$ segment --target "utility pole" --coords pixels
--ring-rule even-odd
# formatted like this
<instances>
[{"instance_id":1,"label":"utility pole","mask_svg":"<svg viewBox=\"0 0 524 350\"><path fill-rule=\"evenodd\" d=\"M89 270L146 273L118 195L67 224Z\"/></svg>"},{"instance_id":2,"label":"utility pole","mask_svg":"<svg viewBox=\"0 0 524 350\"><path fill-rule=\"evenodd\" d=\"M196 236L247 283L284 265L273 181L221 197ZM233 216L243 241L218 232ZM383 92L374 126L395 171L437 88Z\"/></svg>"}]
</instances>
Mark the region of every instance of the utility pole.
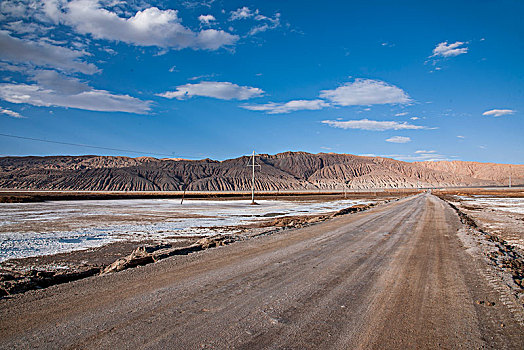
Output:
<instances>
[{"instance_id":1,"label":"utility pole","mask_svg":"<svg viewBox=\"0 0 524 350\"><path fill-rule=\"evenodd\" d=\"M253 151L252 156L252 163L247 165L252 167L252 186L251 190L252 194L252 200L251 205L257 205L257 204L254 199L255 187L255 168L256 166L260 167L260 165L255 163L255 155L256 157L255 151Z\"/></svg>"},{"instance_id":2,"label":"utility pole","mask_svg":"<svg viewBox=\"0 0 524 350\"><path fill-rule=\"evenodd\" d=\"M344 180L343 184L344 188L344 197L346 200L347 196L347 192L349 188L349 181L351 180Z\"/></svg>"},{"instance_id":3,"label":"utility pole","mask_svg":"<svg viewBox=\"0 0 524 350\"><path fill-rule=\"evenodd\" d=\"M186 191L188 186L184 183L183 188L183 193L180 204L182 205L185 197Z\"/></svg>"}]
</instances>

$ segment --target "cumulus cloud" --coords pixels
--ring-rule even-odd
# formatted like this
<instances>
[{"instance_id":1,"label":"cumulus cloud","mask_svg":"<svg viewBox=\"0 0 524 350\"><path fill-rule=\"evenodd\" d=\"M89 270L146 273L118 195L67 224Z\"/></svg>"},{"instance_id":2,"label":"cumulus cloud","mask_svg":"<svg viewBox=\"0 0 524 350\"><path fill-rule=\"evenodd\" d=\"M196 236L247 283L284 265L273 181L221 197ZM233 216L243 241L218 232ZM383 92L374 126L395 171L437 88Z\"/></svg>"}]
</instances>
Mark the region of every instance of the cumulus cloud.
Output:
<instances>
[{"instance_id":1,"label":"cumulus cloud","mask_svg":"<svg viewBox=\"0 0 524 350\"><path fill-rule=\"evenodd\" d=\"M157 95L166 98L176 98L180 100L187 99L196 96L212 97L213 98L227 100L246 100L255 97L263 96L264 91L258 88L238 85L230 82L221 82L206 81L194 84L188 84L177 86L175 91L169 91Z\"/></svg>"},{"instance_id":2,"label":"cumulus cloud","mask_svg":"<svg viewBox=\"0 0 524 350\"><path fill-rule=\"evenodd\" d=\"M264 111L269 114L278 114L289 113L294 111L303 110L319 110L329 106L329 104L322 100L316 99L318 100L293 100L288 102L282 103L275 103L271 102L266 104L254 105L245 105L239 106L245 109L256 111Z\"/></svg>"},{"instance_id":3,"label":"cumulus cloud","mask_svg":"<svg viewBox=\"0 0 524 350\"><path fill-rule=\"evenodd\" d=\"M343 106L362 105L385 104L405 104L411 102L411 100L407 94L401 89L395 86L382 81L367 79L357 79L353 82L347 83L333 90L324 90L320 92L320 97L331 101L333 104Z\"/></svg>"},{"instance_id":4,"label":"cumulus cloud","mask_svg":"<svg viewBox=\"0 0 524 350\"><path fill-rule=\"evenodd\" d=\"M325 120L321 122L332 127L346 129L355 129L375 131L396 130L411 130L426 129L424 126L413 125L406 122L401 123L394 121L379 121L364 119L359 120L350 120L346 121L336 120Z\"/></svg>"},{"instance_id":5,"label":"cumulus cloud","mask_svg":"<svg viewBox=\"0 0 524 350\"><path fill-rule=\"evenodd\" d=\"M411 102L411 100L405 92L399 88L381 81L365 79L357 79L353 82L347 83L333 90L322 90L319 95L320 99L308 100L293 100L286 102L277 103L271 102L265 104L255 105L244 105L240 107L256 111L264 111L269 114L288 113L299 110L317 110L332 106L351 106L356 105L391 104L395 103L402 104ZM402 116L408 113L398 113L397 116ZM366 111L371 110L366 107Z\"/></svg>"},{"instance_id":6,"label":"cumulus cloud","mask_svg":"<svg viewBox=\"0 0 524 350\"><path fill-rule=\"evenodd\" d=\"M249 9L250 8L243 6L245 7L239 8L235 11L231 11L230 19L231 21L249 18L254 16L254 15L253 11Z\"/></svg>"},{"instance_id":7,"label":"cumulus cloud","mask_svg":"<svg viewBox=\"0 0 524 350\"><path fill-rule=\"evenodd\" d=\"M515 112L514 110L508 109L494 109L486 111L481 115L486 116L492 116L497 117L514 114Z\"/></svg>"},{"instance_id":8,"label":"cumulus cloud","mask_svg":"<svg viewBox=\"0 0 524 350\"><path fill-rule=\"evenodd\" d=\"M84 62L80 58L88 54L83 51L73 50L65 47L53 45L42 41L39 42L26 40L13 37L6 30L0 30L0 59L6 60L11 62L20 63L30 63L36 66L40 66L56 68L61 70L73 72L80 72L86 74L92 74L98 71L97 67L93 64Z\"/></svg>"},{"instance_id":9,"label":"cumulus cloud","mask_svg":"<svg viewBox=\"0 0 524 350\"><path fill-rule=\"evenodd\" d=\"M0 84L0 98L12 103L23 104L28 104L36 106L73 108L94 111L117 112L123 112L143 114L150 110L150 102L137 99L128 95L116 95L104 90L99 90L83 85L87 88L81 88L83 84L72 79L70 87L67 85L66 78L48 77L34 77L38 80L43 81L45 85L35 84L14 84L8 83Z\"/></svg>"},{"instance_id":10,"label":"cumulus cloud","mask_svg":"<svg viewBox=\"0 0 524 350\"><path fill-rule=\"evenodd\" d=\"M115 13L101 7L98 1L92 0L75 0L68 3L65 8L64 21L78 32L82 34L89 34L95 38L119 41L139 46L156 46L166 48L182 49L186 48L216 50L222 47L233 45L239 39L238 35L233 35L221 30L208 29L196 32L182 25L176 10L161 10L156 7L151 7L137 12L134 16L127 18L122 18Z\"/></svg>"},{"instance_id":11,"label":"cumulus cloud","mask_svg":"<svg viewBox=\"0 0 524 350\"><path fill-rule=\"evenodd\" d=\"M464 42L456 42L449 45L447 41L439 43L434 49L432 57L444 57L444 58L457 56L468 52L468 47L466 47Z\"/></svg>"},{"instance_id":12,"label":"cumulus cloud","mask_svg":"<svg viewBox=\"0 0 524 350\"><path fill-rule=\"evenodd\" d=\"M402 112L395 114L395 116L404 116L408 114L408 112Z\"/></svg>"},{"instance_id":13,"label":"cumulus cloud","mask_svg":"<svg viewBox=\"0 0 524 350\"><path fill-rule=\"evenodd\" d=\"M394 136L385 140L385 141L393 143L407 143L411 141L411 138L409 137L398 136Z\"/></svg>"},{"instance_id":14,"label":"cumulus cloud","mask_svg":"<svg viewBox=\"0 0 524 350\"><path fill-rule=\"evenodd\" d=\"M17 112L7 109L1 108L0 106L0 113L5 114L12 117L17 118L26 118Z\"/></svg>"},{"instance_id":15,"label":"cumulus cloud","mask_svg":"<svg viewBox=\"0 0 524 350\"><path fill-rule=\"evenodd\" d=\"M198 18L201 23L205 24L209 24L217 19L212 15L200 15Z\"/></svg>"}]
</instances>

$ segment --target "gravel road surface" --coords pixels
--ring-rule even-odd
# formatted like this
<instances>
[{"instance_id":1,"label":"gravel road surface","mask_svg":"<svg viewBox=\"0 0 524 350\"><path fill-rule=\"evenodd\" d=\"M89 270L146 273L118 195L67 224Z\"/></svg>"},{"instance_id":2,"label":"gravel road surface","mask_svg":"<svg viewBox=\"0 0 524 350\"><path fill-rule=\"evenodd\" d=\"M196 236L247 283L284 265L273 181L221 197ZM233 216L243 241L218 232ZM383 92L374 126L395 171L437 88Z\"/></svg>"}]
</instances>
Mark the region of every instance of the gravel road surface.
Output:
<instances>
[{"instance_id":1,"label":"gravel road surface","mask_svg":"<svg viewBox=\"0 0 524 350\"><path fill-rule=\"evenodd\" d=\"M461 225L454 211L444 202L429 194L421 194L377 207L362 213L342 216L317 225L240 242L228 246L164 260L157 263L111 275L90 278L37 291L0 301L0 349L32 348L143 349L398 349L467 348L524 349L524 329L513 309L507 306L486 273L484 262L468 253L457 236Z\"/></svg>"}]
</instances>

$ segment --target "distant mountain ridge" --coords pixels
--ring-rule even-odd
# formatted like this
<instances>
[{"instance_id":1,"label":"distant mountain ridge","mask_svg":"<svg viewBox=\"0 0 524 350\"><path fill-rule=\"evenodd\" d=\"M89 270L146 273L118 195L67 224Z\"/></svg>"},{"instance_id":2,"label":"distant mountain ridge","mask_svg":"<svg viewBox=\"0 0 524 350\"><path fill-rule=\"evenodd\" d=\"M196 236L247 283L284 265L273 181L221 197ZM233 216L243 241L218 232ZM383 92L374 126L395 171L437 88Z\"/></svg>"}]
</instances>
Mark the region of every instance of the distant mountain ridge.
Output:
<instances>
[{"instance_id":1,"label":"distant mountain ridge","mask_svg":"<svg viewBox=\"0 0 524 350\"><path fill-rule=\"evenodd\" d=\"M503 164L491 163L483 163L467 161L437 161L435 162L415 162L414 164L420 165L433 170L442 171L458 175L493 181L500 185L508 185L510 176L514 179L513 184L522 184L522 180L524 172L524 165Z\"/></svg>"},{"instance_id":2,"label":"distant mountain ridge","mask_svg":"<svg viewBox=\"0 0 524 350\"><path fill-rule=\"evenodd\" d=\"M193 190L198 191L242 191L251 189L251 169L247 168L250 158L246 156L222 161L207 159L200 160L158 159L150 157L133 158L118 156L87 156L9 157L0 157L0 188L14 189L65 190L147 191ZM511 165L454 161L450 162L422 162L408 163L387 158L358 156L347 154L292 152L286 152L273 155L263 154L256 158L261 166L256 173L256 190L341 190L345 187L354 189L474 186L507 185L509 174L512 173L512 184L524 184L524 165Z\"/></svg>"}]
</instances>

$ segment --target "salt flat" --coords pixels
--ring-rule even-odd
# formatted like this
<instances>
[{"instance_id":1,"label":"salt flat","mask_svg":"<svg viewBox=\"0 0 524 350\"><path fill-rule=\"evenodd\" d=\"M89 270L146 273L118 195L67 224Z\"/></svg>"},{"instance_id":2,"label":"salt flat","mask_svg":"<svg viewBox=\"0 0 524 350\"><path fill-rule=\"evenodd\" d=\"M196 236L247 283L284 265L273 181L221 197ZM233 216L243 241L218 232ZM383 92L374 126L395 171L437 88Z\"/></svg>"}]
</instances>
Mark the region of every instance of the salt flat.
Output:
<instances>
[{"instance_id":1,"label":"salt flat","mask_svg":"<svg viewBox=\"0 0 524 350\"><path fill-rule=\"evenodd\" d=\"M0 203L0 262L10 259L53 254L103 246L110 243L130 240L135 241L168 239L178 236L206 236L235 231L232 227L289 215L299 215L320 214L335 211L358 204L366 204L374 202L369 200L301 201L271 200L261 200L253 207L248 200L185 200L182 205L179 199L131 199L127 200L99 200L53 201L37 203Z\"/></svg>"},{"instance_id":2,"label":"salt flat","mask_svg":"<svg viewBox=\"0 0 524 350\"><path fill-rule=\"evenodd\" d=\"M521 250L524 250L524 197L498 197L483 194L477 195L455 195L451 200L458 208L475 220L476 224L485 231L500 237L512 245L517 247Z\"/></svg>"}]
</instances>

